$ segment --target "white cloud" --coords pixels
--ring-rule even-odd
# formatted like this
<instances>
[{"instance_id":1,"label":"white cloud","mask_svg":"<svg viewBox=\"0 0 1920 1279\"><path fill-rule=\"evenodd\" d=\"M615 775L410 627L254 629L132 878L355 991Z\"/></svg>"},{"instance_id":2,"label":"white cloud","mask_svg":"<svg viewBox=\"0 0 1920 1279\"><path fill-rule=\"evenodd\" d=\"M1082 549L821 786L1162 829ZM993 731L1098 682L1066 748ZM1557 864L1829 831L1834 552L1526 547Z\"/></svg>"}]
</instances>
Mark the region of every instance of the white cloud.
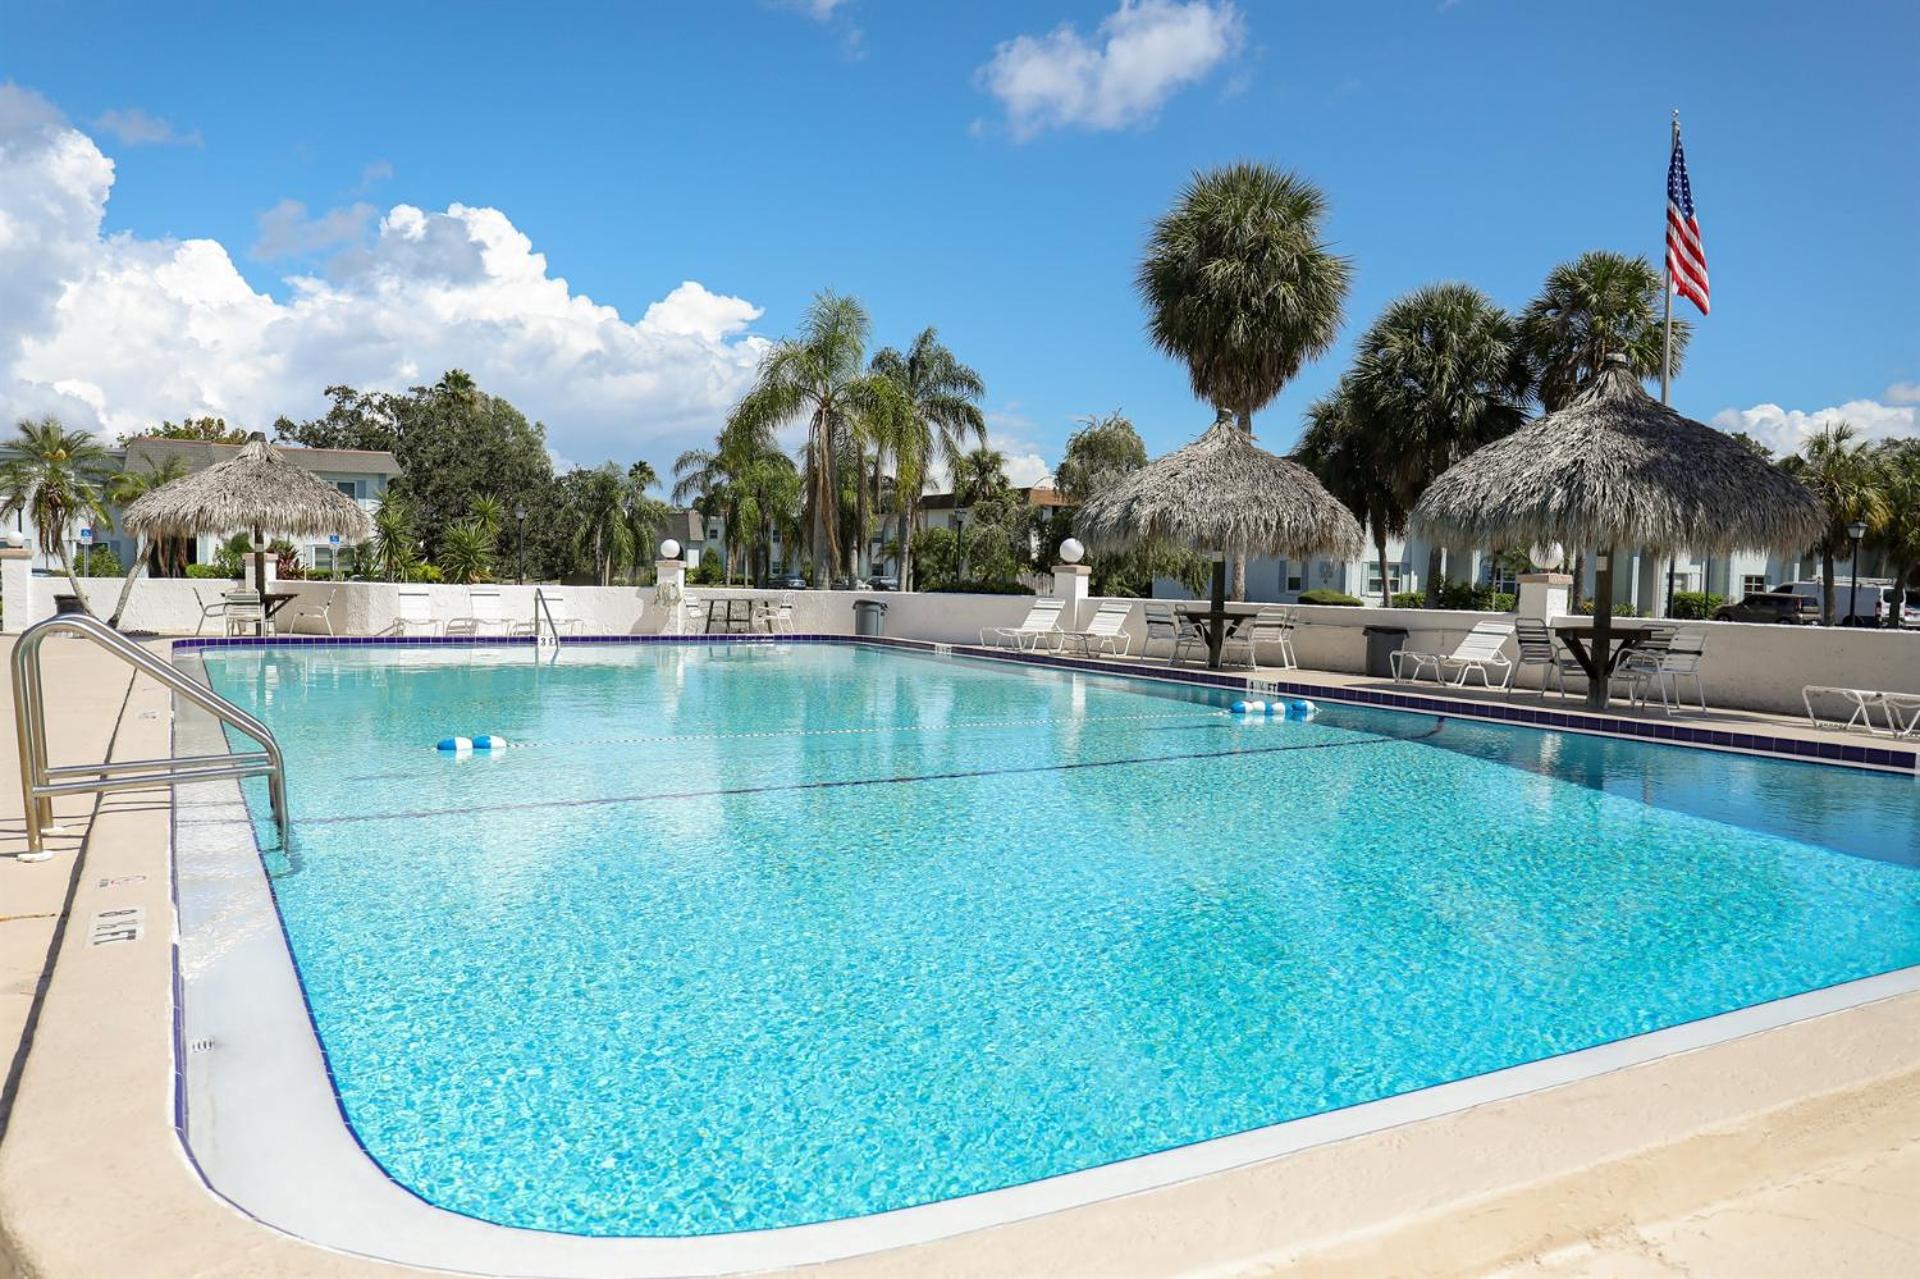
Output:
<instances>
[{"instance_id":1,"label":"white cloud","mask_svg":"<svg viewBox=\"0 0 1920 1279\"><path fill-rule=\"evenodd\" d=\"M1052 466L1045 453L1046 446L1034 438L1035 424L1020 412L1018 403L1008 403L999 409L986 411L987 447L1000 451L1004 455L1003 472L1014 487L1028 487L1051 475ZM936 458L928 469L927 492L947 492L951 490L951 475L943 459Z\"/></svg>"},{"instance_id":2,"label":"white cloud","mask_svg":"<svg viewBox=\"0 0 1920 1279\"><path fill-rule=\"evenodd\" d=\"M1884 398L1890 403L1902 405L1920 404L1920 383L1902 381L1890 385L1884 393Z\"/></svg>"},{"instance_id":3,"label":"white cloud","mask_svg":"<svg viewBox=\"0 0 1920 1279\"><path fill-rule=\"evenodd\" d=\"M169 417L209 412L250 428L319 411L329 383L398 390L459 366L548 426L556 453L590 462L648 456L658 465L680 448L709 437L751 377L766 342L746 332L761 310L687 280L631 322L549 273L547 262L502 211L456 203L439 213L400 203L380 217L366 244L337 255L322 273L291 277L285 302L251 288L220 242L101 234L115 173L112 161L36 93L0 83L0 423L28 413L56 412L72 425L120 433Z\"/></svg>"},{"instance_id":4,"label":"white cloud","mask_svg":"<svg viewBox=\"0 0 1920 1279\"><path fill-rule=\"evenodd\" d=\"M378 211L373 205L363 202L335 208L317 217L309 216L307 206L298 200L284 199L258 217L259 235L251 251L252 256L261 259L299 257L362 240Z\"/></svg>"},{"instance_id":5,"label":"white cloud","mask_svg":"<svg viewBox=\"0 0 1920 1279\"><path fill-rule=\"evenodd\" d=\"M1912 404L1890 404L1863 399L1814 411L1790 410L1771 403L1744 409L1727 408L1715 415L1710 424L1728 432L1743 431L1770 447L1777 458L1798 452L1815 432L1835 421L1843 420L1852 425L1863 439L1872 440L1913 438L1920 435L1920 424L1915 420L1920 411ZM1897 398L1892 394L1901 387L1890 388L1889 398Z\"/></svg>"},{"instance_id":6,"label":"white cloud","mask_svg":"<svg viewBox=\"0 0 1920 1279\"><path fill-rule=\"evenodd\" d=\"M1050 127L1122 129L1151 119L1175 91L1202 80L1243 47L1245 22L1229 0L1122 0L1119 8L1104 19L1091 38L1066 22L1044 36L1021 35L999 45L991 61L976 73L978 83L1002 102L1014 137L1025 140Z\"/></svg>"},{"instance_id":7,"label":"white cloud","mask_svg":"<svg viewBox=\"0 0 1920 1279\"><path fill-rule=\"evenodd\" d=\"M374 186L393 177L395 171L391 163L385 160L375 160L364 166L358 183L354 189L355 193L367 193Z\"/></svg>"},{"instance_id":8,"label":"white cloud","mask_svg":"<svg viewBox=\"0 0 1920 1279\"><path fill-rule=\"evenodd\" d=\"M127 146L180 144L199 146L203 140L198 130L184 134L178 133L169 121L151 115L138 107L123 110L109 109L94 119L93 126L96 130L111 135Z\"/></svg>"}]
</instances>

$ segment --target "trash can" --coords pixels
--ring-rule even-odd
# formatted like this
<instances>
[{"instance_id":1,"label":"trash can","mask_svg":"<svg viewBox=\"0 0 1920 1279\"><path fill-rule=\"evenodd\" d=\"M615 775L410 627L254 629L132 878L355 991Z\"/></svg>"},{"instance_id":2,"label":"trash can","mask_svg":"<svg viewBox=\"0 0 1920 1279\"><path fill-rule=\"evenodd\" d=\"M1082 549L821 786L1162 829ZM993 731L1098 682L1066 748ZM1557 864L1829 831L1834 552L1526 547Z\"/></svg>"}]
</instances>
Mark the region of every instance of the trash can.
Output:
<instances>
[{"instance_id":1,"label":"trash can","mask_svg":"<svg viewBox=\"0 0 1920 1279\"><path fill-rule=\"evenodd\" d=\"M56 594L54 598L56 615L83 614L85 611L78 595L70 594Z\"/></svg>"},{"instance_id":2,"label":"trash can","mask_svg":"<svg viewBox=\"0 0 1920 1279\"><path fill-rule=\"evenodd\" d=\"M1370 677L1392 678L1391 654L1403 648L1408 632L1405 628L1389 626L1368 626L1363 629L1367 644L1366 672Z\"/></svg>"},{"instance_id":3,"label":"trash can","mask_svg":"<svg viewBox=\"0 0 1920 1279\"><path fill-rule=\"evenodd\" d=\"M855 626L855 636L877 637L885 635L884 621L887 610L887 604L876 600L862 599L854 602Z\"/></svg>"}]
</instances>

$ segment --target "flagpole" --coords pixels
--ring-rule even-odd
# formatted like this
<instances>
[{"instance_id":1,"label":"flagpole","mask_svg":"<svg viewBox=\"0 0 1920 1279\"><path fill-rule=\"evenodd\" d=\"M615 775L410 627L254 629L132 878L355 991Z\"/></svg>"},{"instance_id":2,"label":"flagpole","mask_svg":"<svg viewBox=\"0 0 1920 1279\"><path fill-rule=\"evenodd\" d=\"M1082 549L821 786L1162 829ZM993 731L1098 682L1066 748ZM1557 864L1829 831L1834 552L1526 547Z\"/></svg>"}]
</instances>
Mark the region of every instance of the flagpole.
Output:
<instances>
[{"instance_id":1,"label":"flagpole","mask_svg":"<svg viewBox=\"0 0 1920 1279\"><path fill-rule=\"evenodd\" d=\"M1673 279L1670 253L1663 253L1664 305L1663 340L1663 358L1661 380L1661 403L1666 406L1669 402L1672 344ZM1667 576L1667 587L1664 616L1672 616L1675 573L1675 553L1670 552ZM1679 141L1679 112L1674 109L1671 123L1669 159L1671 164L1672 151ZM1666 216L1671 217L1671 197L1669 197L1669 210Z\"/></svg>"}]
</instances>

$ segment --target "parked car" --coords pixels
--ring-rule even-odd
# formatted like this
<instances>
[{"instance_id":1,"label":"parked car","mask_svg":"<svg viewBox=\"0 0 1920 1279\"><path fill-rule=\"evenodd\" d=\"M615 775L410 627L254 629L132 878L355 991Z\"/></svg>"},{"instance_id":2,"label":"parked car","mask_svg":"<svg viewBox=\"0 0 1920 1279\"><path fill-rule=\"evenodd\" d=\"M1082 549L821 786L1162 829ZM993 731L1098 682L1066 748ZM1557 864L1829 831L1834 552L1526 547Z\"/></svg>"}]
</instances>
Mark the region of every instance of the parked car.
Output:
<instances>
[{"instance_id":1,"label":"parked car","mask_svg":"<svg viewBox=\"0 0 1920 1279\"><path fill-rule=\"evenodd\" d=\"M1884 579L1861 578L1856 586L1844 573L1834 585L1834 624L1846 626L1876 626L1885 613L1883 593L1890 584ZM1771 593L1793 593L1811 602L1809 621L1820 621L1824 584L1819 578L1785 583L1770 588Z\"/></svg>"},{"instance_id":2,"label":"parked car","mask_svg":"<svg viewBox=\"0 0 1920 1279\"><path fill-rule=\"evenodd\" d=\"M793 590L802 590L807 589L807 583L804 577L797 573L788 573L771 576L768 580L768 589Z\"/></svg>"},{"instance_id":3,"label":"parked car","mask_svg":"<svg viewBox=\"0 0 1920 1279\"><path fill-rule=\"evenodd\" d=\"M1712 620L1757 623L1802 624L1817 622L1819 617L1819 601L1784 589L1761 593L1751 593L1736 602L1722 605L1712 613Z\"/></svg>"},{"instance_id":4,"label":"parked car","mask_svg":"<svg viewBox=\"0 0 1920 1279\"><path fill-rule=\"evenodd\" d=\"M873 576L868 580L867 589L874 591L898 591L900 588L898 579L890 575Z\"/></svg>"}]
</instances>

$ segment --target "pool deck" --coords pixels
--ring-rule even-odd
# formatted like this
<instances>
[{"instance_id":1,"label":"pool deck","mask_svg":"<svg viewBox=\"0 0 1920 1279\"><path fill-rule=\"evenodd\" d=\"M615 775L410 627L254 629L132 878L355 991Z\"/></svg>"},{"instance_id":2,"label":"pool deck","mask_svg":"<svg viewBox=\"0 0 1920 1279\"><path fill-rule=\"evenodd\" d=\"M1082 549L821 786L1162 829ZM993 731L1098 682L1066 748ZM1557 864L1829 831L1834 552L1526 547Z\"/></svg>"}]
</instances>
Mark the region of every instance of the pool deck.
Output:
<instances>
[{"instance_id":1,"label":"pool deck","mask_svg":"<svg viewBox=\"0 0 1920 1279\"><path fill-rule=\"evenodd\" d=\"M1920 1274L1920 994L1903 994L1567 1083L1147 1191L933 1242L809 1268L815 1275L1126 1275L1739 1276ZM0 1031L10 1061L0 1113L0 1269L24 1276L385 1276L438 1274L321 1249L246 1217L206 1189L175 1135L168 799L164 791L69 799L55 806L80 834L52 842L53 859L26 864L11 736L0 826ZM170 696L89 645L58 639L45 646L54 759L153 757L168 752ZM86 934L96 912L143 908L145 933L138 941L93 946ZM1348 676L1261 671L1260 676L1342 689L1384 685ZM1727 712L1728 720L1824 739L1804 722Z\"/></svg>"}]
</instances>

